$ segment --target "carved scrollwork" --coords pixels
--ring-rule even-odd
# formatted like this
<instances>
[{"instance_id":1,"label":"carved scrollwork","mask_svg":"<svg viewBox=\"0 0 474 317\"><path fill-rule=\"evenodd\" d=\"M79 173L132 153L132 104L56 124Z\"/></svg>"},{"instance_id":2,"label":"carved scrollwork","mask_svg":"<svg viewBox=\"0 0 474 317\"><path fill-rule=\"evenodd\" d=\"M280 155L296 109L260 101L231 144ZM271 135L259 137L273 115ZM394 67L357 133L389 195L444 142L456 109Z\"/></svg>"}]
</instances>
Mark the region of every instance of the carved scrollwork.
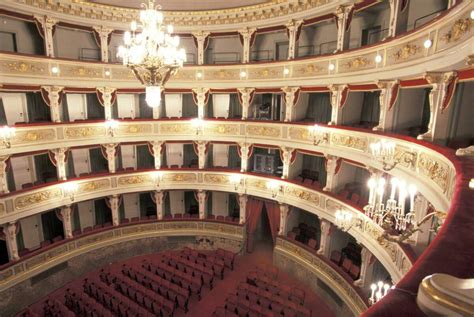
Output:
<instances>
[{"instance_id":1,"label":"carved scrollwork","mask_svg":"<svg viewBox=\"0 0 474 317\"><path fill-rule=\"evenodd\" d=\"M441 37L442 40L448 43L455 42L462 38L464 34L468 33L470 30L472 25L472 21L468 16L467 18L461 19L456 20L448 32Z\"/></svg>"},{"instance_id":2,"label":"carved scrollwork","mask_svg":"<svg viewBox=\"0 0 474 317\"><path fill-rule=\"evenodd\" d=\"M405 60L415 55L422 50L421 49L421 48L415 44L407 44L401 48L394 53L393 56L397 61L401 60Z\"/></svg>"}]
</instances>

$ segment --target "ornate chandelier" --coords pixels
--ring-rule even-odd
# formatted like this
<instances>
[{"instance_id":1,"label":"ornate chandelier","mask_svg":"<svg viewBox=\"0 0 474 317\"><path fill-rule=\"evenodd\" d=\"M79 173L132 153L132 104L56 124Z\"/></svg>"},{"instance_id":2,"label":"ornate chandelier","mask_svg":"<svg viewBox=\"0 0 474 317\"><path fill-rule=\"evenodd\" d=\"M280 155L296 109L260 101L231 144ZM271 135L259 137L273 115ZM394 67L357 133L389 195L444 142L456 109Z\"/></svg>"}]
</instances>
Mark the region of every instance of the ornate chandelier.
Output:
<instances>
[{"instance_id":1,"label":"ornate chandelier","mask_svg":"<svg viewBox=\"0 0 474 317\"><path fill-rule=\"evenodd\" d=\"M186 54L184 48L178 48L180 41L179 36L172 36L173 30L173 26L169 24L166 28L163 24L163 14L157 10L161 8L159 5L155 6L155 0L149 0L147 5L143 3L141 5L145 10L140 11L140 23L132 21L130 27L130 31L124 32L124 46L120 46L118 50L117 56L122 59L124 65L130 68L133 72L135 76L146 88L146 101L149 106L154 108L159 106L161 101L161 93L164 86L171 76L175 75L180 67L181 68L186 60Z\"/></svg>"}]
</instances>

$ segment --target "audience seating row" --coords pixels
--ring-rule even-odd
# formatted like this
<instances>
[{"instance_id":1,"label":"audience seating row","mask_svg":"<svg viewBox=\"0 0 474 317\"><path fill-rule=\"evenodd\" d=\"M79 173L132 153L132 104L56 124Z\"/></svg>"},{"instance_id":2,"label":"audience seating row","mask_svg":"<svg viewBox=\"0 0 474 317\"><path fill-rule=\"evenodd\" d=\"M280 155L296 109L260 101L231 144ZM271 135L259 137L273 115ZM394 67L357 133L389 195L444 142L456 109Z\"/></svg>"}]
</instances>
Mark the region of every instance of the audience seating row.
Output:
<instances>
[{"instance_id":1,"label":"audience seating row","mask_svg":"<svg viewBox=\"0 0 474 317\"><path fill-rule=\"evenodd\" d=\"M336 250L334 250L331 254L330 259L331 261L341 267L343 271L347 273L353 280L355 280L359 277L360 273L360 265L358 265L352 262L353 261L346 257L344 257L343 253L340 252Z\"/></svg>"}]
</instances>

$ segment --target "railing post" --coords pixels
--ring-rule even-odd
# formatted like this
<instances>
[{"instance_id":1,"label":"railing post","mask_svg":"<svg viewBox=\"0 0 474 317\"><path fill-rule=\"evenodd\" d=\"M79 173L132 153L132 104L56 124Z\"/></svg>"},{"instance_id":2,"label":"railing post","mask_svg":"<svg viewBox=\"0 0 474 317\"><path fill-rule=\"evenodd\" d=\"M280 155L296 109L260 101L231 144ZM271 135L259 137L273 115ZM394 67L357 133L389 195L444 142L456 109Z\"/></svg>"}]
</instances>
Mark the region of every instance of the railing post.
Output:
<instances>
[{"instance_id":1,"label":"railing post","mask_svg":"<svg viewBox=\"0 0 474 317\"><path fill-rule=\"evenodd\" d=\"M197 194L198 201L199 207L199 219L205 219L206 217L206 208L207 192L203 190L199 190Z\"/></svg>"},{"instance_id":2,"label":"railing post","mask_svg":"<svg viewBox=\"0 0 474 317\"><path fill-rule=\"evenodd\" d=\"M67 160L66 153L68 149L66 148L58 148L56 149L52 149L51 152L53 153L56 166L57 174L59 180L65 180L67 179L66 172L66 162Z\"/></svg>"},{"instance_id":3,"label":"railing post","mask_svg":"<svg viewBox=\"0 0 474 317\"><path fill-rule=\"evenodd\" d=\"M250 50L252 45L254 34L256 30L256 28L249 28L247 27L243 29L238 31L241 37L241 42L243 47L242 58L242 63L249 63L250 61Z\"/></svg>"},{"instance_id":4,"label":"railing post","mask_svg":"<svg viewBox=\"0 0 474 317\"><path fill-rule=\"evenodd\" d=\"M51 112L51 121L54 122L61 122L60 110L61 100L61 93L64 87L54 86L41 86L41 89L47 92L49 101L48 107L49 105Z\"/></svg>"},{"instance_id":5,"label":"railing post","mask_svg":"<svg viewBox=\"0 0 474 317\"><path fill-rule=\"evenodd\" d=\"M240 209L239 216L239 222L240 224L244 224L246 221L246 215L248 196L245 194L238 194L239 204Z\"/></svg>"},{"instance_id":6,"label":"railing post","mask_svg":"<svg viewBox=\"0 0 474 317\"><path fill-rule=\"evenodd\" d=\"M156 191L155 190L154 195L156 206L156 211L158 221L163 219L164 211L164 191Z\"/></svg>"},{"instance_id":7,"label":"railing post","mask_svg":"<svg viewBox=\"0 0 474 317\"><path fill-rule=\"evenodd\" d=\"M326 257L327 258L329 258L329 254L330 246L331 242L330 237L334 229L332 223L327 220L323 219L320 219L320 228L321 234L320 243L320 247L317 253Z\"/></svg>"},{"instance_id":8,"label":"railing post","mask_svg":"<svg viewBox=\"0 0 474 317\"><path fill-rule=\"evenodd\" d=\"M210 32L206 32L200 31L192 34L193 35L198 52L198 65L202 65L204 64L205 56L205 52L209 40L208 37L210 34Z\"/></svg>"},{"instance_id":9,"label":"railing post","mask_svg":"<svg viewBox=\"0 0 474 317\"><path fill-rule=\"evenodd\" d=\"M116 148L118 144L111 143L109 144L102 145L104 146L107 158L108 164L109 173L115 173L116 171L116 157L117 151L116 153Z\"/></svg>"},{"instance_id":10,"label":"railing post","mask_svg":"<svg viewBox=\"0 0 474 317\"><path fill-rule=\"evenodd\" d=\"M113 195L108 197L110 208L111 209L113 226L117 226L120 225L119 208L120 203L120 199L119 195Z\"/></svg>"},{"instance_id":11,"label":"railing post","mask_svg":"<svg viewBox=\"0 0 474 317\"><path fill-rule=\"evenodd\" d=\"M301 30L302 25L303 21L301 20L292 20L285 25L287 29L289 41L288 54L288 60L294 59L296 56L297 44Z\"/></svg>"},{"instance_id":12,"label":"railing post","mask_svg":"<svg viewBox=\"0 0 474 317\"><path fill-rule=\"evenodd\" d=\"M97 43L101 50L101 61L105 63L109 63L109 51L108 53L109 44L111 33L113 29L102 26L93 26L94 31L95 31L99 38L99 43Z\"/></svg>"},{"instance_id":13,"label":"railing post","mask_svg":"<svg viewBox=\"0 0 474 317\"><path fill-rule=\"evenodd\" d=\"M4 229L5 239L8 251L10 261L15 261L19 259L17 240L17 228L18 224L15 222L16 223L11 223L4 225Z\"/></svg>"}]
</instances>

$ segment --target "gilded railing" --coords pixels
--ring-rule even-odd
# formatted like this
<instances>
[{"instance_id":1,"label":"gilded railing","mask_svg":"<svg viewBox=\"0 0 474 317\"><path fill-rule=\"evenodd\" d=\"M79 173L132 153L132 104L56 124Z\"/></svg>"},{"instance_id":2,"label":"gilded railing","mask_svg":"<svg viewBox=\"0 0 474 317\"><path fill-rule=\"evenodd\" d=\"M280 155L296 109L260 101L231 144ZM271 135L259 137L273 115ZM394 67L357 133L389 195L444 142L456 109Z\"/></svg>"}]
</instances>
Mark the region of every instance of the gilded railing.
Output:
<instances>
[{"instance_id":1,"label":"gilded railing","mask_svg":"<svg viewBox=\"0 0 474 317\"><path fill-rule=\"evenodd\" d=\"M227 65L187 66L180 70L167 84L167 88L189 88L204 87L217 88L307 86L365 82L420 76L427 70L434 71L457 67L472 53L472 37L474 30L470 16L473 5L471 1L463 1L441 19L406 35L368 47L335 54L297 60L266 63ZM132 88L141 87L130 70L121 65L64 60L11 54L0 54L0 71L3 75L2 82L7 83L50 85L88 87L103 86L105 80L108 86L119 88ZM433 44L430 48L424 48L424 42L430 38ZM58 67L60 71L54 75L51 70L53 66ZM374 60L377 55L382 56L382 61L378 63ZM329 64L333 64L335 69L329 70ZM240 75L245 71L245 77Z\"/></svg>"},{"instance_id":2,"label":"gilded railing","mask_svg":"<svg viewBox=\"0 0 474 317\"><path fill-rule=\"evenodd\" d=\"M340 296L355 316L359 316L368 309L366 301L356 289L354 285L351 283L319 256L292 242L279 237L276 241L276 245L274 250L276 259L277 257L282 256L289 258L293 261L302 266L316 277L320 279L325 283L330 286L333 291ZM307 276L307 281L311 281L311 276Z\"/></svg>"},{"instance_id":3,"label":"gilded railing","mask_svg":"<svg viewBox=\"0 0 474 317\"><path fill-rule=\"evenodd\" d=\"M229 171L197 170L168 170L163 172L159 186L150 172L138 172L113 174L77 180L78 190L74 197L74 203L116 194L160 190L185 189L217 191L243 193L257 197L273 200L303 209L315 214L319 217L335 223L335 212L340 209L348 210L353 213L354 218L360 218L360 221L347 232L353 236L376 256L386 268L395 281L401 278L412 266L409 256L398 244L392 243L379 239L383 232L382 228L377 225L357 208L339 200L335 196L284 180L277 180L282 190L275 194L267 188L268 177L264 175L245 174L243 183L237 186L231 181L233 173ZM0 223L4 223L72 203L70 195L65 192L60 183L25 192L14 193L0 200L1 211L0 218Z\"/></svg>"},{"instance_id":4,"label":"gilded railing","mask_svg":"<svg viewBox=\"0 0 474 317\"><path fill-rule=\"evenodd\" d=\"M453 186L456 173L454 165L449 158L437 151L435 146L392 135L385 135L364 130L330 126L323 128L322 133L327 133L328 141L313 146L313 138L307 126L299 124L246 121L224 121L218 120L206 121L202 130L196 135L196 129L188 120L156 120L121 121L113 137L108 135L103 122L87 123L87 122L64 124L25 126L17 128L16 135L11 142L11 148L0 148L0 157L20 153L58 148L114 143L158 141L219 141L253 144L267 144L285 148L313 151L326 155L331 155L358 162L368 167L382 169L382 164L372 158L369 145L386 138L396 143L396 156L402 161L389 173L415 184L423 195L439 210L447 210L453 193ZM5 209L0 202L0 217Z\"/></svg>"},{"instance_id":5,"label":"gilded railing","mask_svg":"<svg viewBox=\"0 0 474 317\"><path fill-rule=\"evenodd\" d=\"M63 241L56 246L49 247L44 251L32 256L20 260L14 264L0 271L0 292L26 279L62 262L90 251L122 242L136 239L147 238L173 236L213 236L235 241L242 245L245 238L245 228L241 225L207 221L158 221L112 227L106 230L105 229L72 239Z\"/></svg>"}]
</instances>

